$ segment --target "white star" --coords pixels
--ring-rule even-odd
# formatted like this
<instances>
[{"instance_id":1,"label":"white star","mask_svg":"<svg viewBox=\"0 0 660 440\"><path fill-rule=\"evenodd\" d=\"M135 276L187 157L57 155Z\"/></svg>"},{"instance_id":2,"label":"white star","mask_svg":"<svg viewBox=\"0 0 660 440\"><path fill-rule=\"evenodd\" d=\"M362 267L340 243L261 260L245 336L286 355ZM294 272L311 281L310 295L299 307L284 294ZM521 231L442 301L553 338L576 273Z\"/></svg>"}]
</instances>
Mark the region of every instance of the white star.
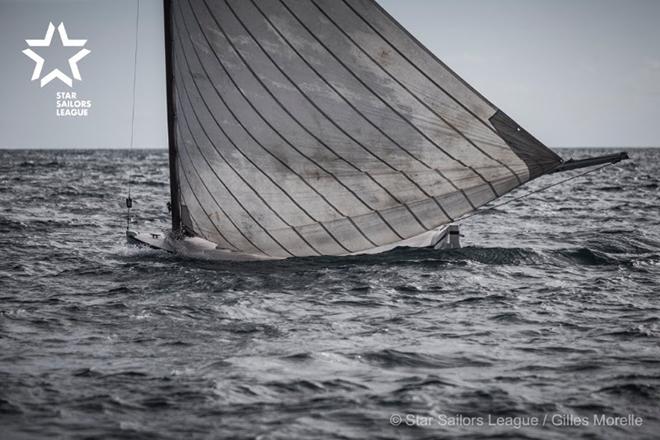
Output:
<instances>
[{"instance_id":1,"label":"white star","mask_svg":"<svg viewBox=\"0 0 660 440\"><path fill-rule=\"evenodd\" d=\"M64 24L60 23L57 29L63 46L66 47L81 47L85 45L87 41L86 39L69 39ZM49 47L51 43L55 28L51 21L43 39L29 39L25 40L29 47ZM42 78L39 86L43 87L55 78L59 79L70 87L73 85L73 80L67 75L58 69L54 69ZM32 81L39 79L44 63L44 58L35 53L32 49L26 49L22 52L36 63L31 79ZM82 80L77 64L78 60L79 61L91 52L90 50L83 48L68 60L73 77L78 80Z\"/></svg>"}]
</instances>

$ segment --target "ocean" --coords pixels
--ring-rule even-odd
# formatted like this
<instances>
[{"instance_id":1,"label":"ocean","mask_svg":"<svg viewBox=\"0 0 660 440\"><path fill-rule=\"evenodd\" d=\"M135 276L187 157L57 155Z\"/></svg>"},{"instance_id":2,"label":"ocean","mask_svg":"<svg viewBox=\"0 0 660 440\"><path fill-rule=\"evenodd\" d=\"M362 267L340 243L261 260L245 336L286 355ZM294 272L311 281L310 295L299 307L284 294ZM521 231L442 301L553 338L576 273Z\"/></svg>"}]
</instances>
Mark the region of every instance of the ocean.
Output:
<instances>
[{"instance_id":1,"label":"ocean","mask_svg":"<svg viewBox=\"0 0 660 440\"><path fill-rule=\"evenodd\" d=\"M570 438L658 438L660 428L660 149L631 149L629 160L474 216L460 223L463 249L448 251L399 249L383 255L342 258L308 258L274 262L222 263L184 259L161 251L128 247L124 239L126 189L131 181L136 231L162 231L169 226L167 153L162 150L47 151L1 150L0 159L0 439L185 438L335 439L501 438L555 439ZM501 202L583 172L577 171L542 177L496 202ZM576 158L609 151L564 148L559 154Z\"/></svg>"}]
</instances>

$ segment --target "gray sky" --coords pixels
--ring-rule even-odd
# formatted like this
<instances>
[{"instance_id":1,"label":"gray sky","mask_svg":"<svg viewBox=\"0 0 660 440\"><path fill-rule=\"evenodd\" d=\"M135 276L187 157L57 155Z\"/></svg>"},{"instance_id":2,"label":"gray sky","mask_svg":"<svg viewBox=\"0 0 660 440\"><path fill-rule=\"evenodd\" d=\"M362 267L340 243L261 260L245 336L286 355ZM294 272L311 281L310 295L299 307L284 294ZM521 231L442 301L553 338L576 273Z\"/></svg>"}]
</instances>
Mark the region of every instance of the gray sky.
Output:
<instances>
[{"instance_id":1,"label":"gray sky","mask_svg":"<svg viewBox=\"0 0 660 440\"><path fill-rule=\"evenodd\" d=\"M660 0L378 0L381 4L439 57L506 113L550 146L660 146ZM0 94L3 104L0 108L0 147L105 147L129 147L136 9L136 0L0 0ZM161 0L140 0L140 21L136 110L135 147L166 147L165 96ZM36 63L21 52L28 47L26 39L43 39L50 21L56 26L63 21L70 39L87 39L86 48L92 51L78 62L82 79L70 88L56 79L41 88L38 81L29 81ZM61 46L57 29L50 48L32 48L46 59L44 74L57 67L71 76L67 60L81 48ZM75 91L79 98L93 100L87 118L56 117L56 92Z\"/></svg>"}]
</instances>

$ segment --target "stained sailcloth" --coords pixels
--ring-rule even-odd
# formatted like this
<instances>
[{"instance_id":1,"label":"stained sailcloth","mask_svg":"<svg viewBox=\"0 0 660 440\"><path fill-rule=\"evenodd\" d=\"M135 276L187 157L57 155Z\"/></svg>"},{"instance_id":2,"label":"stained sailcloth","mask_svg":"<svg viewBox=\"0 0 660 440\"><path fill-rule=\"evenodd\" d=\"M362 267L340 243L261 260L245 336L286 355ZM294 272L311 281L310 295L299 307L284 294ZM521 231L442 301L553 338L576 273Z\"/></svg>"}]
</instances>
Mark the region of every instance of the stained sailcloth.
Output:
<instances>
[{"instance_id":1,"label":"stained sailcloth","mask_svg":"<svg viewBox=\"0 0 660 440\"><path fill-rule=\"evenodd\" d=\"M352 254L396 243L444 226L534 178L556 169L563 160L503 113L435 57L373 0L179 0L166 4L169 45L171 120L171 173L175 229L206 239L223 249L255 255L278 257Z\"/></svg>"}]
</instances>

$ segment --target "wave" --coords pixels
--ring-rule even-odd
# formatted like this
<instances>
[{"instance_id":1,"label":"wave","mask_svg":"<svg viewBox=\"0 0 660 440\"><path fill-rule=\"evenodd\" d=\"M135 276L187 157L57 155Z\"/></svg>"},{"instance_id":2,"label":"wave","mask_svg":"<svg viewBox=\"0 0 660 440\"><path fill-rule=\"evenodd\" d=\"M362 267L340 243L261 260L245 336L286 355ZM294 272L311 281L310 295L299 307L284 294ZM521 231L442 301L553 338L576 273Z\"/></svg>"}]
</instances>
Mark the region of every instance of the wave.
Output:
<instances>
[{"instance_id":1,"label":"wave","mask_svg":"<svg viewBox=\"0 0 660 440\"><path fill-rule=\"evenodd\" d=\"M605 254L585 247L582 248L558 250L553 253L573 263L580 265L592 266L607 265L616 265L620 263L620 261Z\"/></svg>"},{"instance_id":2,"label":"wave","mask_svg":"<svg viewBox=\"0 0 660 440\"><path fill-rule=\"evenodd\" d=\"M425 353L407 352L390 349L385 349L380 351L363 353L354 356L356 358L386 368L408 367L419 368L451 368L474 367L490 367L492 363L484 360L476 359L465 356L454 357L435 355Z\"/></svg>"}]
</instances>

